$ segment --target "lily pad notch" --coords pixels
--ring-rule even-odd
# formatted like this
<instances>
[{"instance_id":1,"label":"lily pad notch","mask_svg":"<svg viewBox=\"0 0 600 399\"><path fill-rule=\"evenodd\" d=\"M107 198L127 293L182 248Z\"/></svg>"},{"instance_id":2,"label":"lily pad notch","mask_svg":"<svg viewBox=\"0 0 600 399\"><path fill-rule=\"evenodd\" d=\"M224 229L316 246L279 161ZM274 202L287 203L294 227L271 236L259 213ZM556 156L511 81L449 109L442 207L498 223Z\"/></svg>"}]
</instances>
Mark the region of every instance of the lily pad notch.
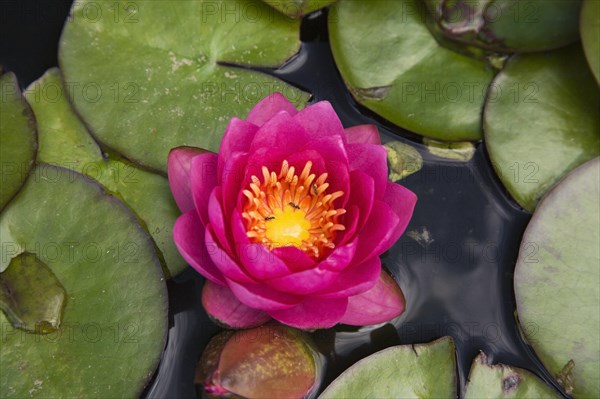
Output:
<instances>
[{"instance_id":1,"label":"lily pad notch","mask_svg":"<svg viewBox=\"0 0 600 399\"><path fill-rule=\"evenodd\" d=\"M85 0L75 2L62 34L59 49L59 62L66 82L77 82L79 88L69 93L74 107L99 141L138 164L166 173L168 150L180 146L194 146L217 152L229 118L244 117L255 103L272 92L283 92L296 106L304 106L310 95L271 76L250 69L256 67L278 68L296 54L300 47L299 32L300 22L275 11L261 1L227 0L208 2L186 1L167 2L147 0L134 2L101 2ZM114 10L124 13L135 11L137 23L114 23ZM85 12L93 6L99 9L97 20L90 21ZM169 29L161 30L156 27L178 26L177 30ZM112 55L110 64L105 62L107 52Z\"/></svg>"}]
</instances>

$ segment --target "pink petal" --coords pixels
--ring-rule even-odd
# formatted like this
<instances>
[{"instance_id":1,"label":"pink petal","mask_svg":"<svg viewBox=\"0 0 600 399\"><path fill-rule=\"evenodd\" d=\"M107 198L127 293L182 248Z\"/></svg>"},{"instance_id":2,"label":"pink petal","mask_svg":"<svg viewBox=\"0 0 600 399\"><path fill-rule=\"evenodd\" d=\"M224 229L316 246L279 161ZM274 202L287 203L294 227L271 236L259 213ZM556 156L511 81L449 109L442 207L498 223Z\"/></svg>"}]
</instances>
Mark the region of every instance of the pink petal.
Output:
<instances>
[{"instance_id":1,"label":"pink petal","mask_svg":"<svg viewBox=\"0 0 600 399\"><path fill-rule=\"evenodd\" d=\"M209 223L208 212L208 204L210 195L212 191L217 185L217 162L218 158L216 154L212 153L204 153L193 158L191 162L191 169L190 174L192 195L195 207L203 224L206 225Z\"/></svg>"},{"instance_id":2,"label":"pink petal","mask_svg":"<svg viewBox=\"0 0 600 399\"><path fill-rule=\"evenodd\" d=\"M253 152L260 148L265 148L297 149L302 147L307 141L309 137L302 126L297 122L286 111L281 111L259 128L255 135L251 144L249 152Z\"/></svg>"},{"instance_id":3,"label":"pink petal","mask_svg":"<svg viewBox=\"0 0 600 399\"><path fill-rule=\"evenodd\" d=\"M321 137L310 141L303 146L302 150L316 150L326 161L328 170L330 169L328 163L331 161L335 161L348 166L348 158L345 147L345 144L341 136L327 136L325 137Z\"/></svg>"},{"instance_id":4,"label":"pink petal","mask_svg":"<svg viewBox=\"0 0 600 399\"><path fill-rule=\"evenodd\" d=\"M169 184L175 200L182 213L185 213L194 208L194 204L190 184L191 184L190 173L192 158L200 154L206 153L207 151L199 148L191 147L178 147L171 150L168 157L168 176Z\"/></svg>"},{"instance_id":5,"label":"pink petal","mask_svg":"<svg viewBox=\"0 0 600 399\"><path fill-rule=\"evenodd\" d=\"M281 111L285 111L292 116L297 113L295 106L284 96L280 93L276 92L266 97L254 106L254 107L247 116L246 120L260 127L266 122L272 118Z\"/></svg>"},{"instance_id":6,"label":"pink petal","mask_svg":"<svg viewBox=\"0 0 600 399\"><path fill-rule=\"evenodd\" d=\"M227 281L229 287L235 296L243 303L251 308L269 311L287 309L297 305L302 301L302 297L277 291L263 284L241 284L229 279Z\"/></svg>"},{"instance_id":7,"label":"pink petal","mask_svg":"<svg viewBox=\"0 0 600 399\"><path fill-rule=\"evenodd\" d=\"M210 195L208 205L208 215L211 226L220 245L227 251L231 252L231 247L229 241L229 232L225 224L225 220L221 206L222 198L222 188L218 186L213 189Z\"/></svg>"},{"instance_id":8,"label":"pink petal","mask_svg":"<svg viewBox=\"0 0 600 399\"><path fill-rule=\"evenodd\" d=\"M248 188L247 186L243 186L241 185L246 172L248 159L248 154L234 151L226 162L221 175L222 195L223 193L222 202L223 212L226 216L226 220L236 206L240 197L246 198L242 195L242 190Z\"/></svg>"},{"instance_id":9,"label":"pink petal","mask_svg":"<svg viewBox=\"0 0 600 399\"><path fill-rule=\"evenodd\" d=\"M417 197L413 192L402 186L396 183L388 182L386 190L383 199L397 215L399 219L398 223L396 224L392 241L397 241L406 229L411 218L417 201Z\"/></svg>"},{"instance_id":10,"label":"pink petal","mask_svg":"<svg viewBox=\"0 0 600 399\"><path fill-rule=\"evenodd\" d=\"M405 300L402 291L393 278L382 270L380 278L375 286L362 294L350 297L347 309L345 314L340 321L340 323L351 325L360 326L378 324L386 322L398 316L404 312L405 306Z\"/></svg>"},{"instance_id":11,"label":"pink petal","mask_svg":"<svg viewBox=\"0 0 600 399\"><path fill-rule=\"evenodd\" d=\"M240 283L254 283L254 280L248 275L247 275L238 262L235 261L231 255L222 249L215 238L215 234L213 229L210 225L206 227L205 242L207 252L213 262L223 275L232 280L234 280Z\"/></svg>"},{"instance_id":12,"label":"pink petal","mask_svg":"<svg viewBox=\"0 0 600 399\"><path fill-rule=\"evenodd\" d=\"M376 126L371 124L365 124L346 128L345 131L348 144L381 144L379 132Z\"/></svg>"},{"instance_id":13,"label":"pink petal","mask_svg":"<svg viewBox=\"0 0 600 399\"><path fill-rule=\"evenodd\" d=\"M370 215L375 197L374 179L366 173L360 170L354 170L350 172L350 198L347 206L357 206L359 209L359 217L357 223L357 231L360 231L364 226Z\"/></svg>"},{"instance_id":14,"label":"pink petal","mask_svg":"<svg viewBox=\"0 0 600 399\"><path fill-rule=\"evenodd\" d=\"M347 268L352 260L356 252L357 248L357 243L353 241L347 244L338 246L319 263L318 267L325 270L336 271L341 271Z\"/></svg>"},{"instance_id":15,"label":"pink petal","mask_svg":"<svg viewBox=\"0 0 600 399\"><path fill-rule=\"evenodd\" d=\"M316 262L303 251L298 248L289 246L287 247L282 247L274 248L272 251L273 254L283 261L291 272L298 272L310 269L316 266Z\"/></svg>"},{"instance_id":16,"label":"pink petal","mask_svg":"<svg viewBox=\"0 0 600 399\"><path fill-rule=\"evenodd\" d=\"M257 243L253 243L248 240L243 243L238 243L237 246L241 261L244 265L249 274L258 280L262 280L284 276L289 274L290 271L285 262L282 260L261 244Z\"/></svg>"},{"instance_id":17,"label":"pink petal","mask_svg":"<svg viewBox=\"0 0 600 399\"><path fill-rule=\"evenodd\" d=\"M374 179L375 199L381 199L385 192L388 179L387 154L385 149L382 145L364 144L350 144L346 146L350 164L350 170L360 170L366 173Z\"/></svg>"},{"instance_id":18,"label":"pink petal","mask_svg":"<svg viewBox=\"0 0 600 399\"><path fill-rule=\"evenodd\" d=\"M327 298L344 298L364 292L372 288L376 283L381 273L381 262L379 257L373 257L359 264L354 264L342 272L337 280L325 290L314 294L316 296Z\"/></svg>"},{"instance_id":19,"label":"pink petal","mask_svg":"<svg viewBox=\"0 0 600 399\"><path fill-rule=\"evenodd\" d=\"M273 311L269 311L269 314L275 319L287 325L301 329L312 329L329 328L337 324L346 311L348 301L347 298L331 299L316 298L308 297L298 305L289 309Z\"/></svg>"},{"instance_id":20,"label":"pink petal","mask_svg":"<svg viewBox=\"0 0 600 399\"><path fill-rule=\"evenodd\" d=\"M232 233L235 244L237 249L241 245L249 243L249 238L247 237L246 222L241 213L237 209L233 211L231 219L231 225Z\"/></svg>"},{"instance_id":21,"label":"pink petal","mask_svg":"<svg viewBox=\"0 0 600 399\"><path fill-rule=\"evenodd\" d=\"M331 271L317 267L315 268L268 280L265 283L276 290L293 294L302 295L307 295L327 288L339 277L339 272Z\"/></svg>"},{"instance_id":22,"label":"pink petal","mask_svg":"<svg viewBox=\"0 0 600 399\"><path fill-rule=\"evenodd\" d=\"M231 226L238 256L248 274L257 280L263 280L288 275L290 271L285 262L278 257L261 244L251 242L246 233L245 223L239 211L235 210L232 215Z\"/></svg>"},{"instance_id":23,"label":"pink petal","mask_svg":"<svg viewBox=\"0 0 600 399\"><path fill-rule=\"evenodd\" d=\"M381 254L391 247L398 239L396 228L399 222L399 219L395 212L384 202L375 200L370 216L363 229L357 234L358 246L354 261L359 262Z\"/></svg>"},{"instance_id":24,"label":"pink petal","mask_svg":"<svg viewBox=\"0 0 600 399\"><path fill-rule=\"evenodd\" d=\"M354 239L356 234L359 217L359 209L357 206L353 205L350 206L346 205L346 214L344 214L339 222L345 226L345 230L338 232L336 239L336 245L342 245L346 244Z\"/></svg>"},{"instance_id":25,"label":"pink petal","mask_svg":"<svg viewBox=\"0 0 600 399\"><path fill-rule=\"evenodd\" d=\"M219 162L220 164L229 158L229 155L234 152L247 152L258 128L255 124L234 117L230 121L224 133L219 150Z\"/></svg>"},{"instance_id":26,"label":"pink petal","mask_svg":"<svg viewBox=\"0 0 600 399\"><path fill-rule=\"evenodd\" d=\"M205 241L205 229L201 222L195 210L192 210L178 217L174 226L173 235L175 243L182 257L197 271L208 279L218 284L224 285L225 281L222 274L213 262L207 252Z\"/></svg>"},{"instance_id":27,"label":"pink petal","mask_svg":"<svg viewBox=\"0 0 600 399\"><path fill-rule=\"evenodd\" d=\"M251 328L256 327L265 323L271 319L269 315L265 312L247 307L239 301L227 287L215 284L210 281L206 281L202 290L202 303L204 308L208 314L222 324L234 329Z\"/></svg>"},{"instance_id":28,"label":"pink petal","mask_svg":"<svg viewBox=\"0 0 600 399\"><path fill-rule=\"evenodd\" d=\"M294 117L295 120L302 125L309 135L311 139L335 135L339 135L345 141L345 136L344 129L336 113L331 105L328 101L322 101L311 105L298 112Z\"/></svg>"}]
</instances>

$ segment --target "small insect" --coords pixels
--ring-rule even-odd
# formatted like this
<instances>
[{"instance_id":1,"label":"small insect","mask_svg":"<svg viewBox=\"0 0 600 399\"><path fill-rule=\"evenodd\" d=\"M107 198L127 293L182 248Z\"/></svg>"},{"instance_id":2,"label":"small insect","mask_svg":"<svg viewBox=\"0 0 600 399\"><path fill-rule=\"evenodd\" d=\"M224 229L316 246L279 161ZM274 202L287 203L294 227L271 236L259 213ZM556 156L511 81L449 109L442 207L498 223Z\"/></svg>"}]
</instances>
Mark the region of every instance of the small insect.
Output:
<instances>
[{"instance_id":1,"label":"small insect","mask_svg":"<svg viewBox=\"0 0 600 399\"><path fill-rule=\"evenodd\" d=\"M314 195L318 195L318 191L317 186L316 184L313 184L312 187Z\"/></svg>"},{"instance_id":2,"label":"small insect","mask_svg":"<svg viewBox=\"0 0 600 399\"><path fill-rule=\"evenodd\" d=\"M267 221L273 220L276 218L273 216L268 216L267 218L266 216L264 220Z\"/></svg>"},{"instance_id":3,"label":"small insect","mask_svg":"<svg viewBox=\"0 0 600 399\"><path fill-rule=\"evenodd\" d=\"M289 205L293 208L298 210L301 208L298 205L293 202L290 202Z\"/></svg>"}]
</instances>

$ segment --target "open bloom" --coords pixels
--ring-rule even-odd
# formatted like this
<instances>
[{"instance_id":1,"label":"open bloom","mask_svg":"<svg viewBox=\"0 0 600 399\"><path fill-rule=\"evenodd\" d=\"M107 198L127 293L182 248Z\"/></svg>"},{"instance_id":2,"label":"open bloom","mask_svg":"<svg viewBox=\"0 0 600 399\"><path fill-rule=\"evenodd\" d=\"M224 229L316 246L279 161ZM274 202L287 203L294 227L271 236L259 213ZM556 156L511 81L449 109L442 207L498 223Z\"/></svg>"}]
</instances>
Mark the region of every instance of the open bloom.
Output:
<instances>
[{"instance_id":1,"label":"open bloom","mask_svg":"<svg viewBox=\"0 0 600 399\"><path fill-rule=\"evenodd\" d=\"M386 322L404 311L404 299L395 281L381 269L380 255L398 240L408 224L416 202L416 196L406 188L388 181L386 153L375 126L366 125L345 129L328 101L318 102L299 111L280 94L276 93L264 99L253 108L246 120L233 118L226 129L218 154L188 147L175 148L169 155L169 180L175 199L183 214L174 225L174 238L179 250L188 263L207 279L203 292L203 303L209 314L226 324L239 328L258 325L272 318L295 327L306 329L331 327L337 323L367 325Z\"/></svg>"}]
</instances>

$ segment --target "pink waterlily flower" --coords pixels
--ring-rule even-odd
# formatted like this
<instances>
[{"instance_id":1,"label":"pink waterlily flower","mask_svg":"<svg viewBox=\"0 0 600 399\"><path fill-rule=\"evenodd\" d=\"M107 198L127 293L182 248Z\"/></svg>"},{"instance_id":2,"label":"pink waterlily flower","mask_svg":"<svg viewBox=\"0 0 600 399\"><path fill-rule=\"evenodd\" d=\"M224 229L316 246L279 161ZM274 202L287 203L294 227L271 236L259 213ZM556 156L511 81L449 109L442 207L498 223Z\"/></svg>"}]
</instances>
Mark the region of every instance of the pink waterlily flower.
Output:
<instances>
[{"instance_id":1,"label":"pink waterlily flower","mask_svg":"<svg viewBox=\"0 0 600 399\"><path fill-rule=\"evenodd\" d=\"M416 195L402 186L388 181L386 152L375 126L365 125L344 129L329 101L318 102L299 111L281 94L275 93L260 101L244 120L232 118L226 130L218 154L183 146L171 151L168 162L168 176L174 197L182 213L174 227L174 239L180 252L189 264L207 279L202 294L203 303L208 313L221 322L235 328L245 328L259 325L273 318L284 324L303 329L327 328L336 324L367 325L382 323L400 315L404 309L404 298L396 282L382 270L379 256L396 242L407 227L416 202Z\"/></svg>"}]
</instances>

